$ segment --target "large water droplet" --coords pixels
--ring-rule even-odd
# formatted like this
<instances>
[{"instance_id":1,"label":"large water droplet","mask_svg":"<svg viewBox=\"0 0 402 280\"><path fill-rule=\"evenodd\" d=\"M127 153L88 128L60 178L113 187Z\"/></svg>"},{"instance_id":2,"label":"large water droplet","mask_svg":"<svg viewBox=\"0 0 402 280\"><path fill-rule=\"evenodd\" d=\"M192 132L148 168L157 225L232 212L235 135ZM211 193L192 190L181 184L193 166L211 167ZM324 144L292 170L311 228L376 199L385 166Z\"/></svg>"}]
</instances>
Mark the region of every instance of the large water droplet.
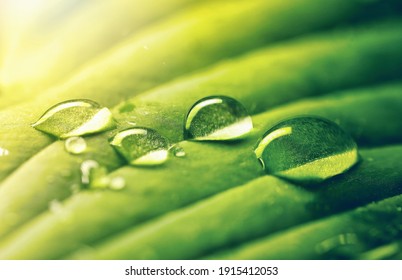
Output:
<instances>
[{"instance_id":1,"label":"large water droplet","mask_svg":"<svg viewBox=\"0 0 402 280\"><path fill-rule=\"evenodd\" d=\"M200 100L194 104L186 116L185 125L185 138L202 141L209 140L229 140L238 139L249 133L253 127L251 118L246 109L236 100L230 97L224 96L212 96Z\"/></svg>"},{"instance_id":2,"label":"large water droplet","mask_svg":"<svg viewBox=\"0 0 402 280\"><path fill-rule=\"evenodd\" d=\"M90 100L83 100L71 100L60 103L52 107L44 113L44 115L36 122L32 126L36 129L63 139L75 136L91 134L111 129L115 127L115 123L112 117L112 115L109 109L105 107L102 108L99 104Z\"/></svg>"},{"instance_id":3,"label":"large water droplet","mask_svg":"<svg viewBox=\"0 0 402 280\"><path fill-rule=\"evenodd\" d=\"M9 155L9 150L8 150L4 148L0 147L0 157L7 156Z\"/></svg>"},{"instance_id":4,"label":"large water droplet","mask_svg":"<svg viewBox=\"0 0 402 280\"><path fill-rule=\"evenodd\" d=\"M266 132L255 150L255 154L262 164L267 173L274 175L300 183L307 182L319 182L344 172L358 162L358 155L357 146L352 137L345 132L336 124L328 120L317 117L299 117L281 122Z\"/></svg>"},{"instance_id":5,"label":"large water droplet","mask_svg":"<svg viewBox=\"0 0 402 280\"><path fill-rule=\"evenodd\" d=\"M66 151L72 154L80 154L84 152L86 150L87 146L86 141L81 137L71 137L65 140L65 147Z\"/></svg>"},{"instance_id":6,"label":"large water droplet","mask_svg":"<svg viewBox=\"0 0 402 280\"><path fill-rule=\"evenodd\" d=\"M169 145L167 139L154 130L147 128L137 127L124 130L115 135L113 139L111 139L110 143L131 165L156 165L161 164L167 160L168 154L168 149Z\"/></svg>"}]
</instances>

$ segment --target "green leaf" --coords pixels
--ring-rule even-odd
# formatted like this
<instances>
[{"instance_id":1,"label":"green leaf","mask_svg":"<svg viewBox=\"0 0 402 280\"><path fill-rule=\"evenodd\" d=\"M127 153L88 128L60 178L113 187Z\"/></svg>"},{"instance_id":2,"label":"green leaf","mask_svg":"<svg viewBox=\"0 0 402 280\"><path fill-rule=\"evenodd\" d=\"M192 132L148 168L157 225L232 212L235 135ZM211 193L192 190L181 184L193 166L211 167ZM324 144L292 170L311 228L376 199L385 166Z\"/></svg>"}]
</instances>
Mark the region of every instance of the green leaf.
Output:
<instances>
[{"instance_id":1,"label":"green leaf","mask_svg":"<svg viewBox=\"0 0 402 280\"><path fill-rule=\"evenodd\" d=\"M93 99L106 106L112 106L130 97L187 73L215 63L220 60L237 56L270 43L293 37L304 33L335 25L341 21L360 17L365 12L363 8L370 4L356 0L329 1L325 6L329 13L321 14L322 4L320 0L305 0L292 3L277 1L244 1L235 5L226 2L213 4L183 12L170 19L154 25L110 52L101 56L64 83L19 106L0 111L0 119L4 125L0 126L0 144L11 151L7 161L0 165L0 180L3 179L29 158L51 143L50 138L31 130L28 124L32 123L47 109L57 103L70 99ZM277 64L288 55L278 47L279 57L267 63L269 56L262 58L255 58L255 62L246 64L239 68L235 68L230 80L225 79L225 83L213 89L213 95L218 89L235 97L248 90L249 86L236 87L236 78L241 78L240 83L256 79L256 82L266 83L266 76L285 76L290 73L285 82L295 87L286 89L282 93L289 101L295 98L296 91L314 90L315 93L333 90L334 83L339 82L336 78L328 80L332 73L327 73L322 69L329 69L345 81L343 87L352 86L380 78L391 78L397 75L399 52L399 32L391 35L383 27L392 42L377 41L374 35L382 35L378 31L365 39L373 41L366 50L373 59L365 60L355 58L361 50L365 55L364 43L355 46L351 38L355 31L351 30L343 40L335 38L323 44L317 43L305 58L299 57L298 49L291 50L288 65ZM315 55L323 53L332 54L333 58L312 64L306 64ZM246 105L260 111L267 107L254 99L241 101ZM244 69L254 64L266 71L258 73L257 80L254 71L245 73ZM299 72L303 66L315 68L313 72L308 71L304 72L305 77L301 77ZM352 75L332 67L333 64L351 70ZM258 93L261 100L268 89L262 87ZM317 79L326 78L327 83L315 85ZM296 27L288 18L297 18L300 22ZM341 64L335 57L336 53L346 60ZM378 64L382 64L383 72L379 69ZM215 75L225 75L216 71ZM199 93L201 99L206 95ZM144 45L148 46L149 50L144 49ZM271 90L276 90L273 84ZM334 36L328 35L328 39Z\"/></svg>"},{"instance_id":2,"label":"green leaf","mask_svg":"<svg viewBox=\"0 0 402 280\"><path fill-rule=\"evenodd\" d=\"M339 258L343 257L352 258L356 257L361 253L368 249L401 237L402 217L402 211L399 210L402 204L402 196L398 195L379 202L338 215L284 231L228 251L218 255L211 257L215 259L221 258L238 259L312 259L329 258L322 251L321 246L326 243L330 243L329 249L339 249L334 246L346 245L333 242L336 237L346 234L350 234L354 236L353 245L359 245L360 248L348 253L338 252L335 253L335 257Z\"/></svg>"},{"instance_id":3,"label":"green leaf","mask_svg":"<svg viewBox=\"0 0 402 280\"><path fill-rule=\"evenodd\" d=\"M348 209L390 196L401 193L402 169L397 163L402 159L402 146L383 148L362 151L363 158L362 163L351 171L318 186L315 192L310 191L271 176L264 176L200 202L165 215L141 226L133 228L108 240L97 245L89 251L85 249L75 254L71 258L100 259L194 259L221 248L229 247L255 238L274 233L287 228ZM376 192L378 185L376 177L386 177L381 182L382 189L380 194ZM246 259L255 258L252 256L242 256L240 254L235 258ZM340 193L348 199L340 205ZM367 195L360 195L364 190ZM265 247L268 252L272 249ZM257 244L258 250L262 251Z\"/></svg>"},{"instance_id":4,"label":"green leaf","mask_svg":"<svg viewBox=\"0 0 402 280\"><path fill-rule=\"evenodd\" d=\"M402 22L398 20L400 4L396 1L327 1L324 14L322 0L284 1L222 1L199 2L171 16L158 19L163 13L138 19L137 33L95 59L57 87L30 96L20 105L0 111L0 220L0 259L96 258L162 258L235 257L326 258L333 256L357 258L372 249L400 238L399 214L393 214L400 192L400 146L383 146L402 143L400 115L402 104L400 77L401 72ZM362 162L349 171L315 186L299 186L264 174L253 152L258 140L269 129L282 120L305 114L321 116L336 122L354 138L362 150ZM87 147L83 153L68 153L64 144L28 126L53 104L73 98L90 98L111 109L118 126L115 130L85 137ZM255 128L244 140L231 142L183 142L184 117L195 102L210 95L224 95L238 100L251 114ZM162 165L150 167L128 166L108 142L116 133L134 125L154 130L185 151L186 157L172 157ZM88 189L77 192L81 183L81 165L85 160L96 161L106 178L116 178L125 183L124 189ZM361 210L350 210L356 207L392 196L396 197ZM267 253L260 248L268 248L277 243L287 245ZM173 0L172 12L187 4L178 0ZM55 83L61 70L39 86ZM391 226L385 229L383 218L390 218ZM300 244L287 253L294 239ZM365 233L373 225L375 234ZM315 226L320 229L320 233L314 233ZM4 104L13 100L5 97ZM139 25L153 22L143 28ZM387 212L384 217L376 213Z\"/></svg>"},{"instance_id":5,"label":"green leaf","mask_svg":"<svg viewBox=\"0 0 402 280\"><path fill-rule=\"evenodd\" d=\"M183 123L185 115L194 102L203 97L218 92L226 93L241 101L253 114L294 99L321 94L341 88L384 79L386 74L391 77L399 72L394 70L402 64L402 56L399 50L402 40L399 35L402 25L386 24L378 27L362 27L351 45L348 38L351 31L347 30L328 36L320 35L268 48L238 59L189 76L138 96L117 106L113 113L119 122L133 121L142 126L154 128L173 142L181 141L183 136ZM0 236L3 236L25 222L48 208L48 203L55 199L61 200L72 194L70 187L80 181L79 176L80 160L93 159L112 170L123 164L107 143L107 139L116 132L112 132L101 137L91 137L86 140L89 148L86 154L77 157L64 153L64 144L56 142L33 157L4 181L0 188L0 216L9 217L10 222L0 228ZM10 129L9 133L0 134L6 136L6 145L12 152L2 166L4 177L14 165L21 164L21 157L29 156L35 146L35 141L24 138L38 132L27 126L15 131ZM389 143L399 125L390 122L385 126L377 129L374 134L361 139L360 130L353 132L354 136L360 139L362 144L381 144L382 137ZM293 105L289 110L285 108L267 113L265 128L269 128L277 122L294 114L293 112L307 113L312 104L308 102ZM394 120L398 118L398 111L378 107L374 101L364 108L360 108L365 115L372 117L377 125L381 121L369 112L373 109L384 115L384 119ZM339 102L334 98L324 104L326 113L336 120L330 105ZM127 104L135 104L132 111L119 113L120 108L127 108ZM354 118L359 119L359 111L349 106L351 114L355 113ZM70 170L70 175L60 176L59 170ZM33 173L38 174L27 182L24 178ZM269 73L271 79L266 79L261 73ZM382 67L366 67L381 63ZM54 169L52 162L58 165L59 169ZM364 65L355 61L365 61ZM228 87L235 81L237 85ZM21 138L14 139L18 133ZM330 64L331 68L323 72ZM246 76L244 69L249 69ZM32 201L33 194L37 199ZM343 122L350 123L350 119ZM266 63L268 59L273 62ZM318 110L316 105L313 110Z\"/></svg>"},{"instance_id":6,"label":"green leaf","mask_svg":"<svg viewBox=\"0 0 402 280\"><path fill-rule=\"evenodd\" d=\"M154 217L254 179L263 173L253 152L253 146L261 133L272 126L273 114L282 111L282 118L307 112L339 120L343 128L352 132L358 140L380 136L382 144L389 142L389 138L394 139L401 137L395 127L400 125L396 118L402 108L401 85L375 88L349 92L342 95L338 94L307 103L302 102L256 116L254 122L257 128L248 140L232 145L226 145L210 143L181 142L181 145L189 155L186 159L171 160L161 168L151 169L124 167L112 173L115 176L123 177L128 184L121 192L82 192L73 196L65 202L63 211L57 213L45 212L12 234L0 244L0 258L58 258L82 247L96 243L109 236L120 232L128 227L139 224ZM380 122L376 116L385 109L390 113L384 116ZM383 130L381 136L374 133L379 129ZM393 107L383 108L392 103ZM79 236L72 233L80 231ZM212 161L216 168L211 168ZM79 230L87 227L86 231Z\"/></svg>"}]
</instances>

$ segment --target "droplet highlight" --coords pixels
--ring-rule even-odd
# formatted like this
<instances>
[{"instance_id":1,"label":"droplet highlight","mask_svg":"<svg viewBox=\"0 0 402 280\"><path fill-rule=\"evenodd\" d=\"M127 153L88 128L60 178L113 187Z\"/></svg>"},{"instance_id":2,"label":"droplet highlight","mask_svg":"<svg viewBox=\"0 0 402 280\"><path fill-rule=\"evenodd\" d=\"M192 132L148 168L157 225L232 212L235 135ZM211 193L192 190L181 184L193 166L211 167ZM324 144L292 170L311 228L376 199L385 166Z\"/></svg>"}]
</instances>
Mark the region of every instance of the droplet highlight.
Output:
<instances>
[{"instance_id":1,"label":"droplet highlight","mask_svg":"<svg viewBox=\"0 0 402 280\"><path fill-rule=\"evenodd\" d=\"M107 175L108 173L106 168L97 162L93 160L87 160L81 163L81 181L84 186L88 188L96 188L103 189L108 187L110 181Z\"/></svg>"},{"instance_id":2,"label":"droplet highlight","mask_svg":"<svg viewBox=\"0 0 402 280\"><path fill-rule=\"evenodd\" d=\"M225 96L211 96L200 100L193 105L186 116L185 122L184 135L186 139L191 139L199 141L233 140L242 138L250 132L253 128L252 119L243 105L233 98Z\"/></svg>"},{"instance_id":3,"label":"droplet highlight","mask_svg":"<svg viewBox=\"0 0 402 280\"><path fill-rule=\"evenodd\" d=\"M120 190L126 187L126 182L124 178L120 176L111 176L108 172L107 168L101 165L97 162L93 160L85 160L81 165L81 181L84 187L88 189L103 189ZM76 185L73 185L71 188L72 192L75 193L79 191Z\"/></svg>"},{"instance_id":4,"label":"droplet highlight","mask_svg":"<svg viewBox=\"0 0 402 280\"><path fill-rule=\"evenodd\" d=\"M137 127L135 128L131 128L121 131L110 140L110 143L116 150L120 154L132 165L148 166L161 164L167 161L169 144L166 138L160 135L159 133L152 129L141 127Z\"/></svg>"},{"instance_id":5,"label":"droplet highlight","mask_svg":"<svg viewBox=\"0 0 402 280\"><path fill-rule=\"evenodd\" d=\"M361 242L358 237L355 233L343 233L336 236L327 239L317 244L316 248L316 252L324 258L329 259L347 259L354 258L355 254L363 250L365 244Z\"/></svg>"},{"instance_id":6,"label":"droplet highlight","mask_svg":"<svg viewBox=\"0 0 402 280\"><path fill-rule=\"evenodd\" d=\"M178 158L184 157L186 156L186 152L185 152L184 148L178 145L174 145L168 150L176 157L180 157Z\"/></svg>"},{"instance_id":7,"label":"droplet highlight","mask_svg":"<svg viewBox=\"0 0 402 280\"><path fill-rule=\"evenodd\" d=\"M38 130L55 136L62 139L71 137L97 133L111 129L115 127L115 122L109 109L105 107L102 107L94 101L82 99L83 100L71 100L60 103L52 107L43 114L38 121L31 125Z\"/></svg>"},{"instance_id":8,"label":"droplet highlight","mask_svg":"<svg viewBox=\"0 0 402 280\"><path fill-rule=\"evenodd\" d=\"M71 154L81 154L87 149L87 145L85 139L81 137L70 137L65 140L65 150Z\"/></svg>"},{"instance_id":9,"label":"droplet highlight","mask_svg":"<svg viewBox=\"0 0 402 280\"><path fill-rule=\"evenodd\" d=\"M318 117L299 117L293 119L287 120L280 123L268 130L259 142L254 152L265 170L269 174L300 183L317 183L346 171L358 162L359 158L356 144L352 137L344 131L336 124L331 121Z\"/></svg>"}]
</instances>

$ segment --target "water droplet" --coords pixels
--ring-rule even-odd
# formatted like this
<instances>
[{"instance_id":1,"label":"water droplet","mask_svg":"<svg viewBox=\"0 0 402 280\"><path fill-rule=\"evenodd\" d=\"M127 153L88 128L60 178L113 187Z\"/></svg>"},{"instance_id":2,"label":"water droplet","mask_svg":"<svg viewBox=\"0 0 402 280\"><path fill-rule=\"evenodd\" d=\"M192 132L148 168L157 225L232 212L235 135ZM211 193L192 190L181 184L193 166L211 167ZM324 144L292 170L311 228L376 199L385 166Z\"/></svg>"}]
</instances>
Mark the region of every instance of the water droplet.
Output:
<instances>
[{"instance_id":1,"label":"water droplet","mask_svg":"<svg viewBox=\"0 0 402 280\"><path fill-rule=\"evenodd\" d=\"M186 152L185 151L181 146L177 145L173 145L169 150L170 150L172 154L176 157L184 157L186 156Z\"/></svg>"},{"instance_id":2,"label":"water droplet","mask_svg":"<svg viewBox=\"0 0 402 280\"><path fill-rule=\"evenodd\" d=\"M6 149L0 147L0 157L7 156L9 155L9 151Z\"/></svg>"},{"instance_id":3,"label":"water droplet","mask_svg":"<svg viewBox=\"0 0 402 280\"><path fill-rule=\"evenodd\" d=\"M115 135L113 139L111 139L110 143L131 165L156 165L161 164L167 160L168 154L168 141L156 131L148 128L137 127L124 130Z\"/></svg>"},{"instance_id":4,"label":"water droplet","mask_svg":"<svg viewBox=\"0 0 402 280\"><path fill-rule=\"evenodd\" d=\"M107 175L107 169L103 166L102 166L97 162L93 160L85 160L81 165L81 175L82 173L81 180L83 185L88 187L91 188L98 188L103 189L108 187L110 182L110 180Z\"/></svg>"},{"instance_id":5,"label":"water droplet","mask_svg":"<svg viewBox=\"0 0 402 280\"><path fill-rule=\"evenodd\" d=\"M326 257L324 258L334 258L338 259L343 258L349 258L357 252L363 250L363 243L359 239L355 233L344 233L327 239L318 244L315 248L317 253Z\"/></svg>"},{"instance_id":6,"label":"water droplet","mask_svg":"<svg viewBox=\"0 0 402 280\"><path fill-rule=\"evenodd\" d=\"M316 117L300 117L284 121L276 125L265 133L255 150L255 154L262 164L266 172L273 175L300 183L307 182L319 182L344 172L357 163L359 158L356 144L350 135L345 132L336 124L328 120Z\"/></svg>"},{"instance_id":7,"label":"water droplet","mask_svg":"<svg viewBox=\"0 0 402 280\"><path fill-rule=\"evenodd\" d=\"M222 96L212 96L200 100L194 104L186 116L185 125L185 138L201 141L216 140L229 140L238 139L249 133L253 127L251 117L243 106L236 100L230 97Z\"/></svg>"},{"instance_id":8,"label":"water droplet","mask_svg":"<svg viewBox=\"0 0 402 280\"><path fill-rule=\"evenodd\" d=\"M109 188L113 190L120 190L124 188L126 184L125 179L122 177L115 177L110 180Z\"/></svg>"},{"instance_id":9,"label":"water droplet","mask_svg":"<svg viewBox=\"0 0 402 280\"><path fill-rule=\"evenodd\" d=\"M90 100L71 100L60 103L52 107L44 113L44 115L36 122L32 126L36 129L63 139L75 136L80 136L99 132L111 129L115 127L115 122L109 109L105 107L102 108L99 104Z\"/></svg>"},{"instance_id":10,"label":"water droplet","mask_svg":"<svg viewBox=\"0 0 402 280\"><path fill-rule=\"evenodd\" d=\"M66 151L72 154L80 154L84 152L86 150L87 146L86 142L82 137L78 137L74 136L76 137L71 137L66 139L65 143L65 147Z\"/></svg>"}]
</instances>

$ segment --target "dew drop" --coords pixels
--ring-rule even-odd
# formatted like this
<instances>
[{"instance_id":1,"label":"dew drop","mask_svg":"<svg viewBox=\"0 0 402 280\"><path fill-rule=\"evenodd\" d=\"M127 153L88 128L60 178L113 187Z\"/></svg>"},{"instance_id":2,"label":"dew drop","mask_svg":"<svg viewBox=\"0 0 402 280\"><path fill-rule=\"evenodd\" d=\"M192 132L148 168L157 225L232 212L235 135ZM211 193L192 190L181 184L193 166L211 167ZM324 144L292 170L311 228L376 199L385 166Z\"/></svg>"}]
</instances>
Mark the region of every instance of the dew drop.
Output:
<instances>
[{"instance_id":1,"label":"dew drop","mask_svg":"<svg viewBox=\"0 0 402 280\"><path fill-rule=\"evenodd\" d=\"M359 158L356 144L350 135L345 132L336 124L328 120L317 117L300 117L288 120L280 123L268 130L259 142L254 152L267 173L286 179L300 183L313 183L320 182L326 179L342 173L349 169L358 162Z\"/></svg>"},{"instance_id":2,"label":"dew drop","mask_svg":"<svg viewBox=\"0 0 402 280\"><path fill-rule=\"evenodd\" d=\"M55 136L59 138L63 139L75 136L80 136L99 132L111 129L115 127L115 122L109 109L101 106L95 102L83 99L81 100L71 100L60 103L48 109L40 119L32 125L35 129Z\"/></svg>"},{"instance_id":3,"label":"dew drop","mask_svg":"<svg viewBox=\"0 0 402 280\"><path fill-rule=\"evenodd\" d=\"M65 147L66 151L72 154L80 154L82 153L86 150L87 146L86 141L81 137L74 136L74 137L67 138L65 141Z\"/></svg>"},{"instance_id":4,"label":"dew drop","mask_svg":"<svg viewBox=\"0 0 402 280\"><path fill-rule=\"evenodd\" d=\"M336 236L327 239L319 243L315 248L317 253L324 256L326 258L333 258L337 259L344 258L349 258L358 252L363 250L364 246L355 233L343 233Z\"/></svg>"},{"instance_id":5,"label":"dew drop","mask_svg":"<svg viewBox=\"0 0 402 280\"><path fill-rule=\"evenodd\" d=\"M172 154L176 157L184 157L186 156L186 152L185 151L181 146L177 145L173 145L169 150L170 150Z\"/></svg>"},{"instance_id":6,"label":"dew drop","mask_svg":"<svg viewBox=\"0 0 402 280\"><path fill-rule=\"evenodd\" d=\"M226 96L211 96L198 101L192 106L187 115L185 121L185 138L201 141L218 140L232 140L241 138L250 132L253 127L251 118L244 106L234 99Z\"/></svg>"},{"instance_id":7,"label":"dew drop","mask_svg":"<svg viewBox=\"0 0 402 280\"><path fill-rule=\"evenodd\" d=\"M131 128L121 131L110 140L110 144L132 165L158 165L163 163L167 160L168 154L168 149L169 145L167 139L154 130L148 128L138 127Z\"/></svg>"},{"instance_id":8,"label":"dew drop","mask_svg":"<svg viewBox=\"0 0 402 280\"><path fill-rule=\"evenodd\" d=\"M9 155L9 150L5 149L0 147L0 157L4 157Z\"/></svg>"},{"instance_id":9,"label":"dew drop","mask_svg":"<svg viewBox=\"0 0 402 280\"><path fill-rule=\"evenodd\" d=\"M110 182L110 180L107 175L107 169L103 166L102 166L97 162L93 160L85 160L81 165L81 181L83 185L89 188L96 188L103 189L108 187Z\"/></svg>"}]
</instances>

